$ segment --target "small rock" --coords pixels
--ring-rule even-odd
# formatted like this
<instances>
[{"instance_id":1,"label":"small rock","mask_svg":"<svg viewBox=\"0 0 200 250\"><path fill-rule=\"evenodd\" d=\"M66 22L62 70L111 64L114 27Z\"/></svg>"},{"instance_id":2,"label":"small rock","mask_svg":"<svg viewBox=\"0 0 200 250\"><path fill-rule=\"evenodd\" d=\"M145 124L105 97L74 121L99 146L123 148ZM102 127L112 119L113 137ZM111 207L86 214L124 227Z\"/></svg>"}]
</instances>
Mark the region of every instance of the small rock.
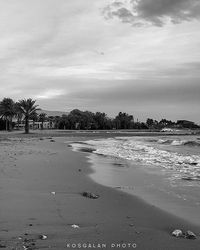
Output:
<instances>
[{"instance_id":1,"label":"small rock","mask_svg":"<svg viewBox=\"0 0 200 250\"><path fill-rule=\"evenodd\" d=\"M199 165L198 164L197 162L193 162L189 164L193 166Z\"/></svg>"},{"instance_id":2,"label":"small rock","mask_svg":"<svg viewBox=\"0 0 200 250\"><path fill-rule=\"evenodd\" d=\"M172 236L176 237L180 238L178 237L183 237L183 232L181 231L183 230L177 229L172 232Z\"/></svg>"},{"instance_id":3,"label":"small rock","mask_svg":"<svg viewBox=\"0 0 200 250\"><path fill-rule=\"evenodd\" d=\"M78 225L74 224L70 227L77 229L75 228L80 228Z\"/></svg>"},{"instance_id":4,"label":"small rock","mask_svg":"<svg viewBox=\"0 0 200 250\"><path fill-rule=\"evenodd\" d=\"M135 225L133 224L129 224L130 227L133 227Z\"/></svg>"},{"instance_id":5,"label":"small rock","mask_svg":"<svg viewBox=\"0 0 200 250\"><path fill-rule=\"evenodd\" d=\"M0 243L0 248L6 248L6 246L1 244Z\"/></svg>"},{"instance_id":6,"label":"small rock","mask_svg":"<svg viewBox=\"0 0 200 250\"><path fill-rule=\"evenodd\" d=\"M194 179L192 177L188 176L184 176L183 175L182 180L192 181Z\"/></svg>"},{"instance_id":7,"label":"small rock","mask_svg":"<svg viewBox=\"0 0 200 250\"><path fill-rule=\"evenodd\" d=\"M39 239L44 240L48 239L47 238L47 236L45 235L39 235Z\"/></svg>"},{"instance_id":8,"label":"small rock","mask_svg":"<svg viewBox=\"0 0 200 250\"><path fill-rule=\"evenodd\" d=\"M190 239L196 239L196 235L191 231L188 230L185 234L185 238Z\"/></svg>"},{"instance_id":9,"label":"small rock","mask_svg":"<svg viewBox=\"0 0 200 250\"><path fill-rule=\"evenodd\" d=\"M138 231L135 231L136 234L140 234L142 232Z\"/></svg>"},{"instance_id":10,"label":"small rock","mask_svg":"<svg viewBox=\"0 0 200 250\"><path fill-rule=\"evenodd\" d=\"M79 169L77 170L80 172L83 170Z\"/></svg>"},{"instance_id":11,"label":"small rock","mask_svg":"<svg viewBox=\"0 0 200 250\"><path fill-rule=\"evenodd\" d=\"M50 142L55 142L55 140L51 139Z\"/></svg>"},{"instance_id":12,"label":"small rock","mask_svg":"<svg viewBox=\"0 0 200 250\"><path fill-rule=\"evenodd\" d=\"M53 195L55 195L57 193L53 191L53 192L50 193Z\"/></svg>"},{"instance_id":13,"label":"small rock","mask_svg":"<svg viewBox=\"0 0 200 250\"><path fill-rule=\"evenodd\" d=\"M87 192L83 192L82 194L83 196L91 199L95 199L99 198L99 195L97 195L93 193Z\"/></svg>"},{"instance_id":14,"label":"small rock","mask_svg":"<svg viewBox=\"0 0 200 250\"><path fill-rule=\"evenodd\" d=\"M29 226L33 226L33 224L29 224Z\"/></svg>"}]
</instances>

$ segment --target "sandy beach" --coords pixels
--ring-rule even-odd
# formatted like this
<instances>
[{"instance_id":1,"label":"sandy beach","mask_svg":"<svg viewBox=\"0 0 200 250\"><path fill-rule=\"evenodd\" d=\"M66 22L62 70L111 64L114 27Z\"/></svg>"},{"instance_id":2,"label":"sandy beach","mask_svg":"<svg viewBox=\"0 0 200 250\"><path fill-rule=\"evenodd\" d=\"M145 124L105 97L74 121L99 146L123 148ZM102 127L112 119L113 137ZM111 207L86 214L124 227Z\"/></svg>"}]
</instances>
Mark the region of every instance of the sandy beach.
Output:
<instances>
[{"instance_id":1,"label":"sandy beach","mask_svg":"<svg viewBox=\"0 0 200 250\"><path fill-rule=\"evenodd\" d=\"M161 210L154 206L146 203L140 199L115 189L103 186L94 182L89 176L92 169L86 157L87 153L75 152L67 145L72 141L85 140L89 137L94 138L108 136L107 134L95 134L58 132L54 133L46 132L27 135L14 132L10 133L1 133L0 138L0 197L1 201L0 212L0 248L13 250L28 249L52 249L56 250L73 249L111 249L172 250L194 250L199 249L200 237L200 227ZM197 235L197 239L193 240L172 237L171 233L174 229L191 230ZM83 196L82 192L90 192L99 195L99 199L91 199Z\"/></svg>"}]
</instances>

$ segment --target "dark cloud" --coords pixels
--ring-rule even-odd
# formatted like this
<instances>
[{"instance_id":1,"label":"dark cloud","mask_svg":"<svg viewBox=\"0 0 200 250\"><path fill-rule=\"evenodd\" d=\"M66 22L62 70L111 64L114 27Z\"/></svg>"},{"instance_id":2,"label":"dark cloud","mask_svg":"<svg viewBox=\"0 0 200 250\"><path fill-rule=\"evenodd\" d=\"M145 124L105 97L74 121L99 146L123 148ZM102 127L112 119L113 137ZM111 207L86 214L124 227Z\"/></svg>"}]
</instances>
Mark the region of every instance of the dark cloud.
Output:
<instances>
[{"instance_id":1,"label":"dark cloud","mask_svg":"<svg viewBox=\"0 0 200 250\"><path fill-rule=\"evenodd\" d=\"M163 26L168 19L173 23L179 23L183 21L189 21L195 19L200 19L200 0L131 0L128 2L122 1L113 2L104 9L103 13L106 18L112 18L117 17L123 22L127 22L133 25L143 25L152 24L156 26Z\"/></svg>"}]
</instances>

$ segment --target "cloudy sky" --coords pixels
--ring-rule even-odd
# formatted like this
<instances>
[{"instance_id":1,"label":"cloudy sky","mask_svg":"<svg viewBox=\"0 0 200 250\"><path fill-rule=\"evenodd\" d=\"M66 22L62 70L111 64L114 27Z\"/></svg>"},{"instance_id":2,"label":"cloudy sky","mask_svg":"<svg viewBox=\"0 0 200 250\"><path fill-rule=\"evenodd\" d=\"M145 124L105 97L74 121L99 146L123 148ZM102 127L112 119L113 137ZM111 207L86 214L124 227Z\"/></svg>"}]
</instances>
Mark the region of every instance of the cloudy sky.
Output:
<instances>
[{"instance_id":1,"label":"cloudy sky","mask_svg":"<svg viewBox=\"0 0 200 250\"><path fill-rule=\"evenodd\" d=\"M151 117L155 119L167 118L175 120L180 119L190 119L200 123L200 0L194 0L54 0L0 0L0 98L11 97L15 100L31 97L37 99L37 103L44 109L53 110L69 111L75 108L94 111L104 111L110 116L114 116L120 111L128 112L141 120Z\"/></svg>"}]
</instances>

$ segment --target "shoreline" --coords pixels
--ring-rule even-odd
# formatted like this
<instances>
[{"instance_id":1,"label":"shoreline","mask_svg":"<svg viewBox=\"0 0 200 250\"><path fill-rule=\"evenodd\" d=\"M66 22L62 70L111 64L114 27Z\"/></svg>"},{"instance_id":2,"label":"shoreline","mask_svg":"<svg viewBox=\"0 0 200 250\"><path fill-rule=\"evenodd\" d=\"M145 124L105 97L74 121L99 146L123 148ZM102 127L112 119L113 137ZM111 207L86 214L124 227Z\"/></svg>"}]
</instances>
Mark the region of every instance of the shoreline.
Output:
<instances>
[{"instance_id":1,"label":"shoreline","mask_svg":"<svg viewBox=\"0 0 200 250\"><path fill-rule=\"evenodd\" d=\"M200 227L199 212L199 207L192 205L191 201L187 201L181 198L177 193L173 193L174 190L170 187L166 180L164 176L155 169L150 171L146 169L140 167L136 164L124 159L114 159L104 156L95 155L91 152L88 157L94 171L94 172L90 174L91 179L100 184L111 188L116 189L129 194L142 200L146 203L154 206L161 210L166 212L197 226Z\"/></svg>"},{"instance_id":2,"label":"shoreline","mask_svg":"<svg viewBox=\"0 0 200 250\"><path fill-rule=\"evenodd\" d=\"M110 244L137 243L137 249L197 249L199 244L199 237L200 227L195 226L142 201L138 198L117 190L97 184L89 176L93 171L90 163L87 162L86 153L74 152L62 143L65 141L72 141L74 137L63 137L50 139L44 138L41 141L39 134L38 138L34 138L19 140L3 145L3 151L5 155L3 162L8 164L1 167L2 175L0 178L0 188L2 204L1 209L1 245L5 244L14 246L21 244L18 236L26 234L33 238L40 234L47 235L47 240L35 240L36 247L32 249L38 249L49 246L53 249L67 249L67 244L89 242L94 244L101 243L107 243L108 249L112 249ZM177 239L171 236L171 231L177 228L194 231L198 236L197 240ZM95 192L100 195L99 199L94 200L86 198L80 194L85 191ZM80 228L75 229L70 226L74 224L79 225Z\"/></svg>"}]
</instances>

